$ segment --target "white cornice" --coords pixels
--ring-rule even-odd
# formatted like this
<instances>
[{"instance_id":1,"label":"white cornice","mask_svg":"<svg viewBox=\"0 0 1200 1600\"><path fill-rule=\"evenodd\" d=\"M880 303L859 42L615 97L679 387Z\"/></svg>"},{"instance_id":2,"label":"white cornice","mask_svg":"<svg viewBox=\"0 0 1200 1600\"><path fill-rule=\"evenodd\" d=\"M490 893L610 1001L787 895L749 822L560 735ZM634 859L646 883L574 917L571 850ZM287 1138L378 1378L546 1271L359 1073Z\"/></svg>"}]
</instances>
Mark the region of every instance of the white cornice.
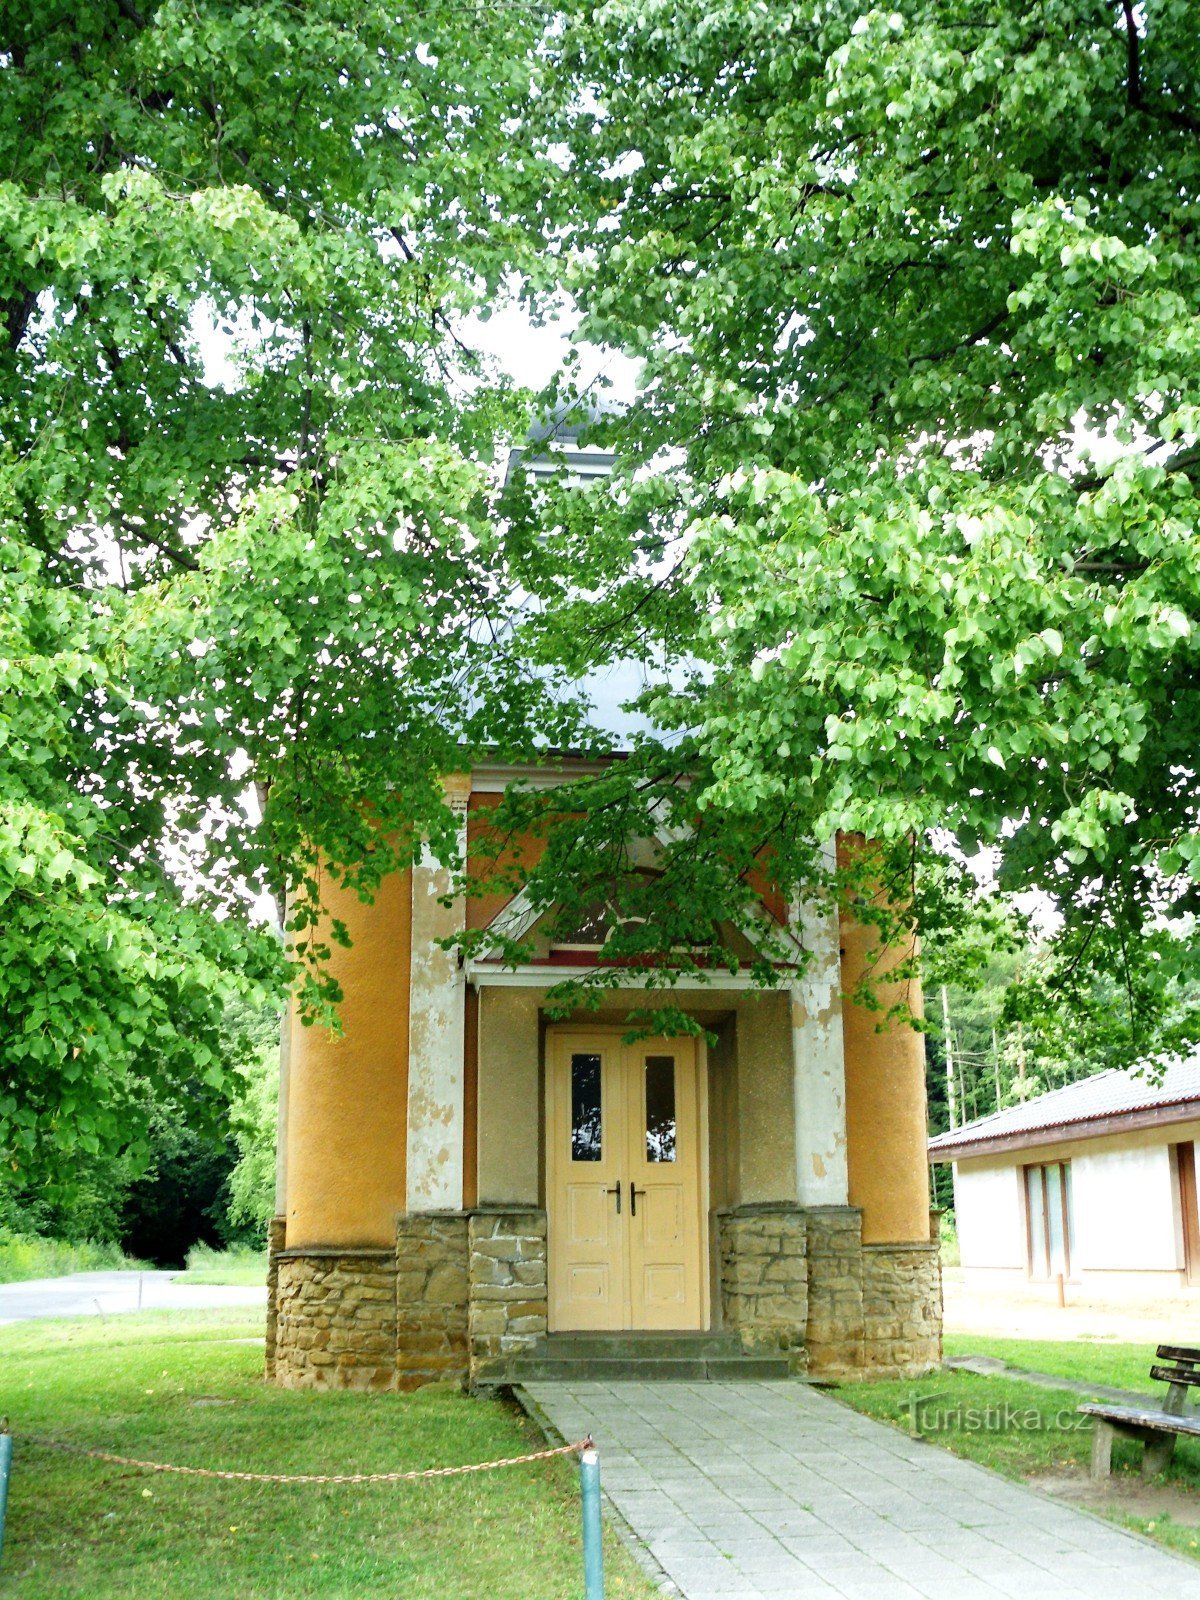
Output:
<instances>
[{"instance_id":1,"label":"white cornice","mask_svg":"<svg viewBox=\"0 0 1200 1600\"><path fill-rule=\"evenodd\" d=\"M495 763L481 763L471 770L472 793L503 793L513 782L528 790L550 789L582 777L602 775L619 755L603 759L587 759L561 755L548 755L544 760L526 765Z\"/></svg>"},{"instance_id":2,"label":"white cornice","mask_svg":"<svg viewBox=\"0 0 1200 1600\"><path fill-rule=\"evenodd\" d=\"M577 966L555 965L509 968L488 962L469 960L464 964L467 981L476 989L486 987L547 989L559 983L594 978L598 972L618 970L585 965ZM682 976L679 987L687 989L702 988L717 992L744 991L761 987L750 974L710 970L700 973L690 972ZM649 977L630 971L623 978L619 988L640 989L651 987ZM672 986L654 984L656 990L667 993ZM779 987L786 992L786 985L782 982Z\"/></svg>"}]
</instances>

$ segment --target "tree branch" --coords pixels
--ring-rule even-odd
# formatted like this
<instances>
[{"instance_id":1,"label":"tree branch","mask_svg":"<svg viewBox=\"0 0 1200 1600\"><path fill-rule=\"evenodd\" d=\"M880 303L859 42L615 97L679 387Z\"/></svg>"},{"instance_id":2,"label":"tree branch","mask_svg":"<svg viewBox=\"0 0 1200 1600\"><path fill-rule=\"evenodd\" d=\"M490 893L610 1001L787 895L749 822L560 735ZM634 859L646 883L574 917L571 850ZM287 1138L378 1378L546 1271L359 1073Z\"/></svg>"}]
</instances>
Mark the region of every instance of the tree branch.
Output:
<instances>
[{"instance_id":1,"label":"tree branch","mask_svg":"<svg viewBox=\"0 0 1200 1600\"><path fill-rule=\"evenodd\" d=\"M444 312L436 305L431 305L430 312L432 322L446 333L462 353L474 360L478 360L478 352L470 347L456 334ZM412 264L417 264L417 257L400 230L394 226L389 226L388 231L400 248L408 261ZM426 285L430 283L426 273Z\"/></svg>"},{"instance_id":2,"label":"tree branch","mask_svg":"<svg viewBox=\"0 0 1200 1600\"><path fill-rule=\"evenodd\" d=\"M1163 470L1168 473L1176 472L1190 475L1193 469L1200 468L1200 443L1183 449L1161 464ZM1104 486L1111 475L1107 472L1091 474L1085 477L1070 480L1072 488L1079 493L1093 492Z\"/></svg>"},{"instance_id":3,"label":"tree branch","mask_svg":"<svg viewBox=\"0 0 1200 1600\"><path fill-rule=\"evenodd\" d=\"M1140 42L1137 30L1133 0L1121 0L1125 23L1127 67L1127 99L1130 106L1139 109L1143 106L1140 71Z\"/></svg>"},{"instance_id":4,"label":"tree branch","mask_svg":"<svg viewBox=\"0 0 1200 1600\"><path fill-rule=\"evenodd\" d=\"M0 304L0 311L3 315L7 331L7 340L9 351L15 354L22 340L37 302L37 291L30 289L23 291Z\"/></svg>"},{"instance_id":5,"label":"tree branch","mask_svg":"<svg viewBox=\"0 0 1200 1600\"><path fill-rule=\"evenodd\" d=\"M958 341L939 350L909 357L908 364L911 368L923 362L933 363L944 360L964 350L972 348L990 335L1006 320L1009 313L1006 305L986 322L982 328Z\"/></svg>"},{"instance_id":6,"label":"tree branch","mask_svg":"<svg viewBox=\"0 0 1200 1600\"><path fill-rule=\"evenodd\" d=\"M145 527L132 524L122 516L119 521L123 531L132 542L148 544L159 551L178 567L194 572L199 571L199 562L187 552L148 531Z\"/></svg>"}]
</instances>

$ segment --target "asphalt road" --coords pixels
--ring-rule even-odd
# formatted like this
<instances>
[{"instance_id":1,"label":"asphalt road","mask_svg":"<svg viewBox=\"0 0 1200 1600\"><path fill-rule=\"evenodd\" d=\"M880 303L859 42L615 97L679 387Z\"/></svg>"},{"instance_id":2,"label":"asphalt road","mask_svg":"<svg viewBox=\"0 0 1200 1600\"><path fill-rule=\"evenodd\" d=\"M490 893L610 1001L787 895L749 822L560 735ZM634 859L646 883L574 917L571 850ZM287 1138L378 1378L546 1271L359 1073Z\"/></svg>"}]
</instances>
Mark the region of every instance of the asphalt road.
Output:
<instances>
[{"instance_id":1,"label":"asphalt road","mask_svg":"<svg viewBox=\"0 0 1200 1600\"><path fill-rule=\"evenodd\" d=\"M171 1271L95 1271L59 1277L0 1285L0 1324L41 1318L110 1315L143 1310L207 1309L266 1305L266 1287L184 1285L172 1281L177 1274Z\"/></svg>"}]
</instances>

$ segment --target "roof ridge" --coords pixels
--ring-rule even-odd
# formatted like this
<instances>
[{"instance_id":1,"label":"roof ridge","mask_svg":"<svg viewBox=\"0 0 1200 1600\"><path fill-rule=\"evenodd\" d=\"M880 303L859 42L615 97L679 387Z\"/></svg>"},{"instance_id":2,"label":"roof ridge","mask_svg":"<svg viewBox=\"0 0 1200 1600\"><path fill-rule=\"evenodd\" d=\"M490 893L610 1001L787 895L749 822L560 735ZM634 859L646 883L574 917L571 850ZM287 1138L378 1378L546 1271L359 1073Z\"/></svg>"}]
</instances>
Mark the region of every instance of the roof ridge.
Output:
<instances>
[{"instance_id":1,"label":"roof ridge","mask_svg":"<svg viewBox=\"0 0 1200 1600\"><path fill-rule=\"evenodd\" d=\"M931 1150L941 1151L958 1145L1082 1124L1110 1117L1200 1099L1200 1052L1175 1053L1168 1059L1150 1056L1126 1067L1111 1066L1008 1107L1004 1107L935 1136L928 1142ZM1168 1087L1168 1076L1183 1076L1184 1081ZM1156 1083L1149 1075L1157 1067L1161 1074Z\"/></svg>"}]
</instances>

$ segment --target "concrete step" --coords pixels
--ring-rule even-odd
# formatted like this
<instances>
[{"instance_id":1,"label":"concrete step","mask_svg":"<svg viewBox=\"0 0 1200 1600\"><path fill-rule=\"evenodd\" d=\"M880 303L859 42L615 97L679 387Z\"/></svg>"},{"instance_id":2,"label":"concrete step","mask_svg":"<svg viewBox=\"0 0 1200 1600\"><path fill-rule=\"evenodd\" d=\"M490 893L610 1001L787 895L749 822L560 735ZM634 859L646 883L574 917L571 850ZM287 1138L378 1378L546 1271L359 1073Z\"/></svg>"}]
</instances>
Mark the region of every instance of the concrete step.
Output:
<instances>
[{"instance_id":1,"label":"concrete step","mask_svg":"<svg viewBox=\"0 0 1200 1600\"><path fill-rule=\"evenodd\" d=\"M641 1358L633 1360L599 1357L573 1359L563 1358L548 1360L532 1355L518 1359L512 1368L512 1380L518 1383L537 1381L610 1381L626 1379L641 1381L706 1381L708 1377L707 1362L702 1358Z\"/></svg>"},{"instance_id":2,"label":"concrete step","mask_svg":"<svg viewBox=\"0 0 1200 1600\"><path fill-rule=\"evenodd\" d=\"M632 1334L550 1334L513 1363L512 1381L609 1381L625 1379L644 1381L699 1381L749 1379L784 1379L790 1375L787 1359L781 1356L746 1355L734 1334Z\"/></svg>"},{"instance_id":3,"label":"concrete step","mask_svg":"<svg viewBox=\"0 0 1200 1600\"><path fill-rule=\"evenodd\" d=\"M535 1348L537 1356L549 1359L687 1359L740 1356L742 1352L736 1334L725 1332L639 1332L606 1333L554 1333L541 1338Z\"/></svg>"},{"instance_id":4,"label":"concrete step","mask_svg":"<svg viewBox=\"0 0 1200 1600\"><path fill-rule=\"evenodd\" d=\"M764 1379L786 1379L791 1375L787 1358L742 1354L731 1358L711 1358L706 1362L708 1379L713 1380Z\"/></svg>"}]
</instances>

